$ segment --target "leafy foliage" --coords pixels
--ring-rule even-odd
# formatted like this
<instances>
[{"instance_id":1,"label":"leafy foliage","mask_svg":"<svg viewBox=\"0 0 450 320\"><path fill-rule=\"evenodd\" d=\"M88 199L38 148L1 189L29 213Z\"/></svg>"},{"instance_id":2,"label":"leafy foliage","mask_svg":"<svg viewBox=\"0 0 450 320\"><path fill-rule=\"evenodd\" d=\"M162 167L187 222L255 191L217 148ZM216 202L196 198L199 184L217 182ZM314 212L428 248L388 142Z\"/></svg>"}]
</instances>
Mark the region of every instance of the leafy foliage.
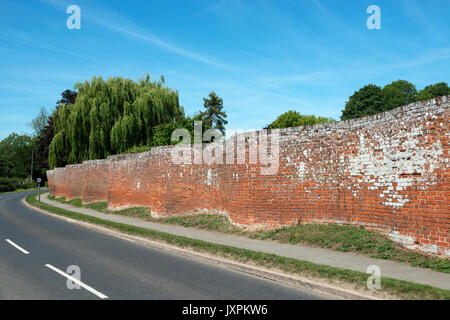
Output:
<instances>
[{"instance_id":1,"label":"leafy foliage","mask_svg":"<svg viewBox=\"0 0 450 320\"><path fill-rule=\"evenodd\" d=\"M39 136L36 141L36 163L38 167L41 171L41 176L45 178L45 170L49 169L48 157L49 153L49 148L52 140L54 136L54 121L52 116L48 116L47 123L44 127L40 132Z\"/></svg>"},{"instance_id":2,"label":"leafy foliage","mask_svg":"<svg viewBox=\"0 0 450 320\"><path fill-rule=\"evenodd\" d=\"M225 132L225 126L228 122L225 119L227 116L223 109L223 101L214 91L209 93L208 98L203 98L205 111L202 114L203 122L205 126L219 130L224 136Z\"/></svg>"},{"instance_id":3,"label":"leafy foliage","mask_svg":"<svg viewBox=\"0 0 450 320\"><path fill-rule=\"evenodd\" d=\"M0 192L5 192L14 191L20 188L24 189L33 187L30 181L30 175L32 150L34 149L34 140L30 137L26 135L19 135L14 132L0 142ZM34 164L34 170L36 170L36 166Z\"/></svg>"},{"instance_id":4,"label":"leafy foliage","mask_svg":"<svg viewBox=\"0 0 450 320\"><path fill-rule=\"evenodd\" d=\"M85 160L104 158L111 154L122 153L135 146L149 146L153 145L154 129L157 125L172 123L185 116L183 109L179 104L177 92L164 86L164 78L159 81L150 81L149 75L135 83L132 79L112 78L105 81L100 77L81 83L76 84L77 95L73 104L61 105L56 115L55 128L55 135L50 145L49 156L49 164L52 169L57 165L58 159L71 163L79 163Z\"/></svg>"},{"instance_id":5,"label":"leafy foliage","mask_svg":"<svg viewBox=\"0 0 450 320\"><path fill-rule=\"evenodd\" d=\"M191 138L191 143L194 138L194 121L202 121L202 113L197 113L192 116L188 117L179 117L176 121L165 124L158 125L153 128L153 139L151 145L134 146L134 147L127 149L124 153L137 153L149 151L153 147L160 146L173 145L178 143L181 141L171 141L172 133L177 129L185 129L189 131ZM202 123L202 133L211 128L208 124Z\"/></svg>"},{"instance_id":6,"label":"leafy foliage","mask_svg":"<svg viewBox=\"0 0 450 320\"><path fill-rule=\"evenodd\" d=\"M382 90L383 101L384 105L383 107L383 111L386 111L415 102L417 97L417 91L415 85L407 81L403 80L399 80L391 83L385 86Z\"/></svg>"},{"instance_id":7,"label":"leafy foliage","mask_svg":"<svg viewBox=\"0 0 450 320\"><path fill-rule=\"evenodd\" d=\"M335 120L331 118L319 117L312 115L302 115L296 111L291 110L282 114L273 122L267 127L273 129L279 128L283 128L294 127L309 125L328 123L335 122Z\"/></svg>"},{"instance_id":8,"label":"leafy foliage","mask_svg":"<svg viewBox=\"0 0 450 320\"><path fill-rule=\"evenodd\" d=\"M30 136L24 135L19 135L14 132L0 142L0 157L4 167L3 168L5 175L2 174L2 176L22 178L29 176L31 163L32 151L34 148L34 140Z\"/></svg>"},{"instance_id":9,"label":"leafy foliage","mask_svg":"<svg viewBox=\"0 0 450 320\"><path fill-rule=\"evenodd\" d=\"M429 85L418 93L415 85L405 80L397 80L387 85L382 89L375 85L368 85L357 91L351 96L345 106L345 108L342 112L341 119L345 120L363 117L386 111L405 105L418 101L427 100L441 96L450 95L450 89L447 83L443 82L437 83L433 85Z\"/></svg>"},{"instance_id":10,"label":"leafy foliage","mask_svg":"<svg viewBox=\"0 0 450 320\"><path fill-rule=\"evenodd\" d=\"M375 114L384 111L383 107L384 103L383 100L382 89L378 86L373 84L369 84L357 91L351 96L346 104L341 117L342 120L353 119Z\"/></svg>"},{"instance_id":11,"label":"leafy foliage","mask_svg":"<svg viewBox=\"0 0 450 320\"><path fill-rule=\"evenodd\" d=\"M14 191L19 188L20 184L20 179L11 177L0 177L0 192L7 192Z\"/></svg>"},{"instance_id":12,"label":"leafy foliage","mask_svg":"<svg viewBox=\"0 0 450 320\"><path fill-rule=\"evenodd\" d=\"M435 98L441 96L450 95L450 88L447 83L443 82L442 82L427 86L422 90L420 91L417 97L417 101L422 101Z\"/></svg>"},{"instance_id":13,"label":"leafy foliage","mask_svg":"<svg viewBox=\"0 0 450 320\"><path fill-rule=\"evenodd\" d=\"M48 163L50 145L53 139L55 134L54 129L54 117L56 117L57 113L62 106L66 106L70 104L74 104L77 94L76 92L68 89L61 93L61 99L57 101L57 105L53 114L48 116L46 120L46 124L41 130L38 136L36 143L36 162L41 171L41 175L45 180L46 176L45 171L50 168L49 161ZM56 166L63 166L66 164L67 156L62 156L56 158Z\"/></svg>"},{"instance_id":14,"label":"leafy foliage","mask_svg":"<svg viewBox=\"0 0 450 320\"><path fill-rule=\"evenodd\" d=\"M57 109L59 105L63 105L74 104L76 99L77 94L76 92L69 89L67 89L61 94L61 98L57 103Z\"/></svg>"},{"instance_id":15,"label":"leafy foliage","mask_svg":"<svg viewBox=\"0 0 450 320\"><path fill-rule=\"evenodd\" d=\"M32 120L28 125L32 128L33 128L34 132L33 136L35 137L39 137L41 133L44 129L47 124L49 114L45 107L41 107L41 108L37 116L34 118Z\"/></svg>"},{"instance_id":16,"label":"leafy foliage","mask_svg":"<svg viewBox=\"0 0 450 320\"><path fill-rule=\"evenodd\" d=\"M1 155L0 160L0 177L11 177L13 174L14 166L12 162L8 159L3 156L5 155Z\"/></svg>"}]
</instances>

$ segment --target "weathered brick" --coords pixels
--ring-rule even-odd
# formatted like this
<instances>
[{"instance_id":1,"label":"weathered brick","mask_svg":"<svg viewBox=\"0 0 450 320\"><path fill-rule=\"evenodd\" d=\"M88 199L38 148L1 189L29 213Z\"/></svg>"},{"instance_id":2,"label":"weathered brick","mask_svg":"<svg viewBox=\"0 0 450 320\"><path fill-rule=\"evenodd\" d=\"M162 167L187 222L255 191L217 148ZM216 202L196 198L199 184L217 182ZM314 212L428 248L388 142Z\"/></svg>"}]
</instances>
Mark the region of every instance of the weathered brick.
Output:
<instances>
[{"instance_id":1,"label":"weathered brick","mask_svg":"<svg viewBox=\"0 0 450 320\"><path fill-rule=\"evenodd\" d=\"M247 155L234 155L234 164L175 164L171 157L173 146L158 147L141 154L111 156L104 160L86 161L81 164L47 171L50 192L58 197L65 196L69 199L81 197L83 202L108 201L109 208L118 209L133 206L148 206L155 215L177 215L202 212L208 210L225 214L233 223L271 228L281 225L301 222L324 223L332 222L351 225L360 225L389 234L391 238L409 248L444 255L450 255L450 217L449 114L450 96L405 106L370 117L314 126L272 130L279 133L279 169L274 175L261 175L261 163L249 163L249 144L244 145ZM235 142L244 136L231 137ZM223 144L224 160L227 148Z\"/></svg>"}]
</instances>

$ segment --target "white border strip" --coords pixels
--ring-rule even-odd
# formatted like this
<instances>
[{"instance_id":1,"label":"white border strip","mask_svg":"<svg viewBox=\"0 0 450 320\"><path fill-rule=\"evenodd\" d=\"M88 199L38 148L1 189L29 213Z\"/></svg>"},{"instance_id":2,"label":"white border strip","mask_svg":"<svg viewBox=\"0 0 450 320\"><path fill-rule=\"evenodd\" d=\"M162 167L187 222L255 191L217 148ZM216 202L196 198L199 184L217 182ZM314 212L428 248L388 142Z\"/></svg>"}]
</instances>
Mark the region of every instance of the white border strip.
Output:
<instances>
[{"instance_id":1,"label":"white border strip","mask_svg":"<svg viewBox=\"0 0 450 320\"><path fill-rule=\"evenodd\" d=\"M69 275L55 267L49 264L45 264L45 266L63 276L70 280L79 285L90 292L102 299L105 299L109 297L105 295L86 284L85 284L79 280Z\"/></svg>"},{"instance_id":2,"label":"white border strip","mask_svg":"<svg viewBox=\"0 0 450 320\"><path fill-rule=\"evenodd\" d=\"M14 242L9 239L6 239L6 243L7 242L23 253L25 254L29 254L30 253L18 245L14 243Z\"/></svg>"}]
</instances>

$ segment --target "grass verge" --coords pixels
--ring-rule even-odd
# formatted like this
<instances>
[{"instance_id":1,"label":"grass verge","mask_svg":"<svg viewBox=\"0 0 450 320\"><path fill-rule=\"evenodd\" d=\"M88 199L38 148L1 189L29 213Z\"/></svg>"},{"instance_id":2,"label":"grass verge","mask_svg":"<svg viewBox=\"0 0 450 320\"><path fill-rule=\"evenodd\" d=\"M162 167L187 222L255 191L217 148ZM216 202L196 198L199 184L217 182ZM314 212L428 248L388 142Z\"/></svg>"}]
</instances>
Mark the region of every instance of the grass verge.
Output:
<instances>
[{"instance_id":1,"label":"grass verge","mask_svg":"<svg viewBox=\"0 0 450 320\"><path fill-rule=\"evenodd\" d=\"M369 230L359 227L331 224L300 224L273 230L248 231L231 224L225 216L217 214L202 214L160 218L151 218L151 212L148 208L140 207L126 209L118 211L108 211L106 202L97 202L83 206L80 198L65 202L65 196L57 199L49 195L49 199L81 207L87 207L108 214L115 214L133 217L155 222L178 225L211 231L240 235L255 239L276 241L281 243L298 244L331 249L338 251L358 253L373 258L384 259L406 263L412 266L426 268L445 273L450 273L450 259L440 258L430 256L407 250L379 232Z\"/></svg>"},{"instance_id":2,"label":"grass verge","mask_svg":"<svg viewBox=\"0 0 450 320\"><path fill-rule=\"evenodd\" d=\"M370 292L366 287L366 282L369 274L355 271L341 269L324 265L320 265L298 260L260 252L253 251L217 244L156 231L114 222L93 217L49 205L41 202L39 206L35 193L26 197L26 202L32 206L40 208L49 212L69 218L99 225L128 234L139 236L158 241L161 241L184 248L188 248L196 251L219 256L235 260L235 261L251 263L269 268L274 268L292 274L313 278L325 280L332 283L342 283L361 291ZM382 276L380 293L387 293L403 299L437 299L450 300L450 291L429 286L383 277Z\"/></svg>"}]
</instances>

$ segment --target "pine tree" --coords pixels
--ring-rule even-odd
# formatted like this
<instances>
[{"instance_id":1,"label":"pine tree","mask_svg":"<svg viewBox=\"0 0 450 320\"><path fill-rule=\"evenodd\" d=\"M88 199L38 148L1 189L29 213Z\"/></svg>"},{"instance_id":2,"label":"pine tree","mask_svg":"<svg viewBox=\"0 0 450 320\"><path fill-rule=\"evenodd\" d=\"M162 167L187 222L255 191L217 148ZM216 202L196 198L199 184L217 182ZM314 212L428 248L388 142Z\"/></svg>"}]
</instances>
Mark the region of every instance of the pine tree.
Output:
<instances>
[{"instance_id":1,"label":"pine tree","mask_svg":"<svg viewBox=\"0 0 450 320\"><path fill-rule=\"evenodd\" d=\"M202 119L205 126L213 128L219 130L223 134L225 134L225 126L228 122L225 119L227 116L223 109L223 100L214 92L210 92L208 98L203 98L205 111L202 114Z\"/></svg>"}]
</instances>

